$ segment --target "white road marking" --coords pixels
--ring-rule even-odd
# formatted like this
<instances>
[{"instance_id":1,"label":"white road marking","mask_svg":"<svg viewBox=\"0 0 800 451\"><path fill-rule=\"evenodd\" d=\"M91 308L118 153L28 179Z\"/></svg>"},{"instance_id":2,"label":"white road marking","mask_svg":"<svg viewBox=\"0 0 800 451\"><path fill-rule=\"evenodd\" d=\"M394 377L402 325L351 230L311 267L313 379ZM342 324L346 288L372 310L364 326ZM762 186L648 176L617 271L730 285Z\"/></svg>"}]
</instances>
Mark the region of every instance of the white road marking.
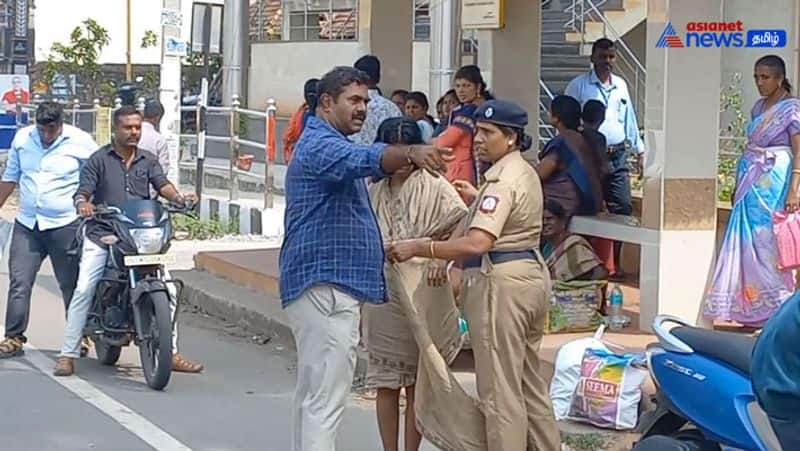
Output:
<instances>
[{"instance_id":1,"label":"white road marking","mask_svg":"<svg viewBox=\"0 0 800 451\"><path fill-rule=\"evenodd\" d=\"M123 404L117 401L92 385L87 381L77 376L65 377L56 377L52 375L55 362L40 351L29 341L26 345L24 357L41 372L80 398L110 417L131 433L135 435L158 451L192 451L191 448L182 443L155 425ZM0 336L5 330L0 327Z\"/></svg>"}]
</instances>

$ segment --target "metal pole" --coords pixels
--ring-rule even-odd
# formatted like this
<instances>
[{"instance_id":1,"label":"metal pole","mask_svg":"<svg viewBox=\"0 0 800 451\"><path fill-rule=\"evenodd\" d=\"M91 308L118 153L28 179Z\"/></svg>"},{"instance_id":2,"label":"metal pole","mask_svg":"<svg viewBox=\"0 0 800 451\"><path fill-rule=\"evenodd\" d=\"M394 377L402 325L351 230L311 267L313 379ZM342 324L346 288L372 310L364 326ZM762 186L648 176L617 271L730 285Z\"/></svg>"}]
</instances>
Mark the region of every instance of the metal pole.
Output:
<instances>
[{"instance_id":1,"label":"metal pole","mask_svg":"<svg viewBox=\"0 0 800 451\"><path fill-rule=\"evenodd\" d=\"M80 102L77 98L73 100L72 119L72 125L76 127L78 123L77 119L78 111L80 107Z\"/></svg>"},{"instance_id":2,"label":"metal pole","mask_svg":"<svg viewBox=\"0 0 800 451\"><path fill-rule=\"evenodd\" d=\"M17 92L15 94L15 118L16 128L19 129L24 125L22 120L22 116L23 112L22 105L21 93Z\"/></svg>"},{"instance_id":3,"label":"metal pole","mask_svg":"<svg viewBox=\"0 0 800 451\"><path fill-rule=\"evenodd\" d=\"M206 4L204 9L203 26L204 33L203 40L203 59L204 77L209 85L211 81L210 76L210 64L209 59L210 47L211 33L212 7L210 4Z\"/></svg>"},{"instance_id":4,"label":"metal pole","mask_svg":"<svg viewBox=\"0 0 800 451\"><path fill-rule=\"evenodd\" d=\"M223 65L222 69L223 105L231 105L234 94L241 96L243 92L243 63L248 37L247 15L249 11L246 0L225 0L224 6L223 43Z\"/></svg>"},{"instance_id":5,"label":"metal pole","mask_svg":"<svg viewBox=\"0 0 800 451\"><path fill-rule=\"evenodd\" d=\"M97 129L98 117L99 111L101 107L100 100L96 97L93 101L93 106L92 110L93 118L92 117L93 131L92 135L96 142L97 140Z\"/></svg>"},{"instance_id":6,"label":"metal pole","mask_svg":"<svg viewBox=\"0 0 800 451\"><path fill-rule=\"evenodd\" d=\"M430 97L434 103L452 87L452 78L458 65L458 26L459 22L458 13L458 0L442 0L430 3L431 33L430 58Z\"/></svg>"},{"instance_id":7,"label":"metal pole","mask_svg":"<svg viewBox=\"0 0 800 451\"><path fill-rule=\"evenodd\" d=\"M239 145L238 141L240 128L239 126L240 118L239 110L240 106L240 102L237 95L233 95L231 108L230 119L230 176L229 201L236 201L239 197L238 174L236 170L238 166L239 154Z\"/></svg>"},{"instance_id":8,"label":"metal pole","mask_svg":"<svg viewBox=\"0 0 800 451\"><path fill-rule=\"evenodd\" d=\"M197 154L196 169L195 192L198 199L201 199L202 190L204 178L204 164L206 140L206 133L207 121L206 114L208 103L208 80L203 78L201 88L201 93L198 99L196 110L197 132ZM198 204L198 215L199 209L202 203Z\"/></svg>"},{"instance_id":9,"label":"metal pole","mask_svg":"<svg viewBox=\"0 0 800 451\"><path fill-rule=\"evenodd\" d=\"M131 0L127 0L127 39L126 43L127 47L126 56L126 80L130 82L133 78L132 61L132 56L131 52L132 46L132 23L131 4Z\"/></svg>"},{"instance_id":10,"label":"metal pole","mask_svg":"<svg viewBox=\"0 0 800 451\"><path fill-rule=\"evenodd\" d=\"M275 120L277 109L275 98L268 98L266 111L267 115L266 131L265 154L265 178L264 205L264 209L269 209L273 208L273 195L272 190L274 179L273 175L271 175L269 156L269 146L272 139L270 126L270 122Z\"/></svg>"}]
</instances>

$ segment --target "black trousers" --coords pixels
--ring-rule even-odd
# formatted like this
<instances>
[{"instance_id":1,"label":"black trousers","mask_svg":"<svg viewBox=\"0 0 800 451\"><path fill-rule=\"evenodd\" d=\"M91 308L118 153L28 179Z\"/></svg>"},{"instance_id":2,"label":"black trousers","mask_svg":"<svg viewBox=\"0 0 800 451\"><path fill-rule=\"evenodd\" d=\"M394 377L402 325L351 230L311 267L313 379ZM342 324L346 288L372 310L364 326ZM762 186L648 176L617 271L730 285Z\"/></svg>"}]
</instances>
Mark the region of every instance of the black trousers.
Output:
<instances>
[{"instance_id":1,"label":"black trousers","mask_svg":"<svg viewBox=\"0 0 800 451\"><path fill-rule=\"evenodd\" d=\"M42 231L37 226L32 230L15 221L9 256L9 275L10 279L6 313L5 330L6 337L18 337L25 341L24 334L28 326L32 289L44 258L50 258L63 299L66 313L77 282L79 262L79 256L69 254L75 243L79 220L70 224L59 228Z\"/></svg>"}]
</instances>

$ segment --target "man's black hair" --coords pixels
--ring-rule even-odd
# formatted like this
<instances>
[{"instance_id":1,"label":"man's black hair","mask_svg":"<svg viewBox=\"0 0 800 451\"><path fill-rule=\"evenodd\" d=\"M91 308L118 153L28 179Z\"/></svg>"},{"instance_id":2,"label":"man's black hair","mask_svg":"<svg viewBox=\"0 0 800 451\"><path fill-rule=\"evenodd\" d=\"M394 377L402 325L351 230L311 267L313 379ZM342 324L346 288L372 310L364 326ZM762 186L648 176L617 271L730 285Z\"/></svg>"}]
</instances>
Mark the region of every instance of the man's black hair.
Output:
<instances>
[{"instance_id":1,"label":"man's black hair","mask_svg":"<svg viewBox=\"0 0 800 451\"><path fill-rule=\"evenodd\" d=\"M381 78L381 66L380 61L375 55L365 55L357 60L354 65L355 68L365 73L371 81L368 85L373 85L377 86L380 82Z\"/></svg>"},{"instance_id":2,"label":"man's black hair","mask_svg":"<svg viewBox=\"0 0 800 451\"><path fill-rule=\"evenodd\" d=\"M51 101L43 102L36 108L35 119L37 125L49 125L54 124L59 125L63 124L64 116L63 107L59 103Z\"/></svg>"},{"instance_id":3,"label":"man's black hair","mask_svg":"<svg viewBox=\"0 0 800 451\"><path fill-rule=\"evenodd\" d=\"M164 116L165 110L161 102L155 99L149 99L145 104L143 115L144 118L151 119L159 119Z\"/></svg>"},{"instance_id":4,"label":"man's black hair","mask_svg":"<svg viewBox=\"0 0 800 451\"><path fill-rule=\"evenodd\" d=\"M330 95L335 101L343 93L346 87L354 83L368 86L370 78L367 74L353 67L339 66L326 73L318 83L318 91L320 97L325 94Z\"/></svg>"},{"instance_id":5,"label":"man's black hair","mask_svg":"<svg viewBox=\"0 0 800 451\"><path fill-rule=\"evenodd\" d=\"M132 105L124 105L116 110L113 115L113 123L115 126L119 124L121 118L134 115L138 115L139 117L143 117L141 112L137 108Z\"/></svg>"},{"instance_id":6,"label":"man's black hair","mask_svg":"<svg viewBox=\"0 0 800 451\"><path fill-rule=\"evenodd\" d=\"M596 51L601 50L605 50L615 48L614 42L606 38L600 38L593 43L591 53L595 54Z\"/></svg>"},{"instance_id":7,"label":"man's black hair","mask_svg":"<svg viewBox=\"0 0 800 451\"><path fill-rule=\"evenodd\" d=\"M582 114L583 123L594 124L599 124L603 122L605 118L606 108L604 104L597 100L593 99L586 102L583 107Z\"/></svg>"}]
</instances>

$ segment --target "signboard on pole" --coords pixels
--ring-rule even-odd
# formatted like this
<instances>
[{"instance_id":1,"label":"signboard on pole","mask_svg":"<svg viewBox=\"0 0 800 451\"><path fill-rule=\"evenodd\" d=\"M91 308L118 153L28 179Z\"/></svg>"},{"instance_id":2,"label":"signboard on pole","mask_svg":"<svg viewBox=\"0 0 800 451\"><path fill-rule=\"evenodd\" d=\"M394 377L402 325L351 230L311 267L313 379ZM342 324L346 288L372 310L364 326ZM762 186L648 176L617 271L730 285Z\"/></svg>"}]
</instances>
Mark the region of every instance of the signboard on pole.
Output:
<instances>
[{"instance_id":1,"label":"signboard on pole","mask_svg":"<svg viewBox=\"0 0 800 451\"><path fill-rule=\"evenodd\" d=\"M191 52L202 53L206 42L209 42L209 54L221 54L222 50L222 35L223 5L212 4L208 3L194 3L192 13ZM205 27L204 20L206 9L211 9L211 20L208 28Z\"/></svg>"},{"instance_id":2,"label":"signboard on pole","mask_svg":"<svg viewBox=\"0 0 800 451\"><path fill-rule=\"evenodd\" d=\"M165 42L164 54L167 56L174 56L183 57L187 56L188 52L188 43L182 40L171 37L168 37Z\"/></svg>"},{"instance_id":3,"label":"signboard on pole","mask_svg":"<svg viewBox=\"0 0 800 451\"><path fill-rule=\"evenodd\" d=\"M182 16L181 11L175 10L163 9L161 12L161 27L181 27L182 23Z\"/></svg>"},{"instance_id":4,"label":"signboard on pole","mask_svg":"<svg viewBox=\"0 0 800 451\"><path fill-rule=\"evenodd\" d=\"M462 29L482 29L487 30L496 29L500 29L504 27L504 16L505 4L504 0L462 0L461 17L461 25Z\"/></svg>"}]
</instances>

